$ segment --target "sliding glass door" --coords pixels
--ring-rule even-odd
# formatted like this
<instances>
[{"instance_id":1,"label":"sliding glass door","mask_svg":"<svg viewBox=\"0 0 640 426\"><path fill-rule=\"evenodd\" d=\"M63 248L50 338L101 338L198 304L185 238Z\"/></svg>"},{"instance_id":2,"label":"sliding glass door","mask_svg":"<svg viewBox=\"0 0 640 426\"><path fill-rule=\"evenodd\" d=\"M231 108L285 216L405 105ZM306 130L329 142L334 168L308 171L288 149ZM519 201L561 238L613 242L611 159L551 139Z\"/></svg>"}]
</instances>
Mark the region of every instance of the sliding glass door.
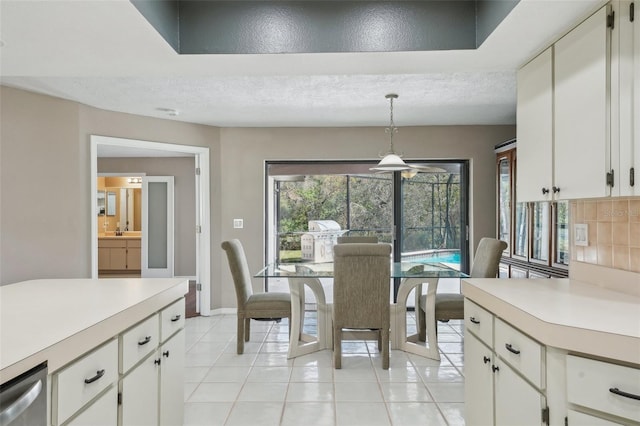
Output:
<instances>
[{"instance_id":1,"label":"sliding glass door","mask_svg":"<svg viewBox=\"0 0 640 426\"><path fill-rule=\"evenodd\" d=\"M443 262L458 269L468 270L467 226L468 222L468 163L464 161L419 162L419 170L379 174L368 170L376 164L372 162L268 162L266 168L266 262L285 261L290 262L321 261L340 235L377 236L379 241L394 244L393 256L395 261L408 260L422 262Z\"/></svg>"}]
</instances>

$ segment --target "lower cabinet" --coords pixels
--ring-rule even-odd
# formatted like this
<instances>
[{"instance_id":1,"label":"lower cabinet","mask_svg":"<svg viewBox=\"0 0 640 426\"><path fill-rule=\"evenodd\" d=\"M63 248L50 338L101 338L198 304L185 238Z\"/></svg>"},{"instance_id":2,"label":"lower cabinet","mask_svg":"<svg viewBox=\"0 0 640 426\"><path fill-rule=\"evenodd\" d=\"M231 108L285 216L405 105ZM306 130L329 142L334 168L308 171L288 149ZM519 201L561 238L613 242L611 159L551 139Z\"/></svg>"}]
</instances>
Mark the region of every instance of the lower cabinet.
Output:
<instances>
[{"instance_id":1,"label":"lower cabinet","mask_svg":"<svg viewBox=\"0 0 640 426\"><path fill-rule=\"evenodd\" d=\"M521 333L476 304L465 299L465 338L464 342L465 376L465 424L482 426L493 425L535 425L548 424L546 398L544 394L544 347Z\"/></svg>"},{"instance_id":2,"label":"lower cabinet","mask_svg":"<svg viewBox=\"0 0 640 426\"><path fill-rule=\"evenodd\" d=\"M52 374L51 425L56 426L159 426L170 426L183 424L184 376L184 351L185 343L184 320L185 302L182 298L124 331L117 336Z\"/></svg>"}]
</instances>

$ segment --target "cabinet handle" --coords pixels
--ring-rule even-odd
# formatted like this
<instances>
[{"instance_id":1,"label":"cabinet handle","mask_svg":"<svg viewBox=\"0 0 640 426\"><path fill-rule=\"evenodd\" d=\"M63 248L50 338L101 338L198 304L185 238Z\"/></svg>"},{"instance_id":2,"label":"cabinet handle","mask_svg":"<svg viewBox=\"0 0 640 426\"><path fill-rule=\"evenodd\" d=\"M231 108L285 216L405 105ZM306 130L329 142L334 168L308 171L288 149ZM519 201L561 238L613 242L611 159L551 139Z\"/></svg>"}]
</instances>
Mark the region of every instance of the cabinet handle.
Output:
<instances>
[{"instance_id":1,"label":"cabinet handle","mask_svg":"<svg viewBox=\"0 0 640 426\"><path fill-rule=\"evenodd\" d=\"M138 345L142 346L150 342L151 338L151 336L146 336L143 340L139 341L138 340Z\"/></svg>"},{"instance_id":2,"label":"cabinet handle","mask_svg":"<svg viewBox=\"0 0 640 426\"><path fill-rule=\"evenodd\" d=\"M520 350L514 349L511 344L507 343L506 345L505 343L505 348L510 352L517 355L520 354Z\"/></svg>"},{"instance_id":3,"label":"cabinet handle","mask_svg":"<svg viewBox=\"0 0 640 426\"><path fill-rule=\"evenodd\" d=\"M179 320L182 317L180 316L182 315L178 314L176 315L171 318L171 322L175 322Z\"/></svg>"},{"instance_id":4,"label":"cabinet handle","mask_svg":"<svg viewBox=\"0 0 640 426\"><path fill-rule=\"evenodd\" d=\"M637 400L640 400L640 395L638 395L622 391L621 391L617 388L610 388L609 390L610 392L620 396Z\"/></svg>"},{"instance_id":5,"label":"cabinet handle","mask_svg":"<svg viewBox=\"0 0 640 426\"><path fill-rule=\"evenodd\" d=\"M549 193L549 189L548 188L544 188L543 186L542 190L542 194L545 195Z\"/></svg>"},{"instance_id":6,"label":"cabinet handle","mask_svg":"<svg viewBox=\"0 0 640 426\"><path fill-rule=\"evenodd\" d=\"M491 361L489 357L484 356L483 359L484 363L486 364L490 362Z\"/></svg>"},{"instance_id":7,"label":"cabinet handle","mask_svg":"<svg viewBox=\"0 0 640 426\"><path fill-rule=\"evenodd\" d=\"M103 368L102 370L98 370L96 373L96 375L90 378L84 379L84 383L87 384L93 383L105 375L105 371Z\"/></svg>"},{"instance_id":8,"label":"cabinet handle","mask_svg":"<svg viewBox=\"0 0 640 426\"><path fill-rule=\"evenodd\" d=\"M498 371L499 371L499 367L495 365L492 365L492 370L494 373Z\"/></svg>"},{"instance_id":9,"label":"cabinet handle","mask_svg":"<svg viewBox=\"0 0 640 426\"><path fill-rule=\"evenodd\" d=\"M474 324L480 324L480 321L478 320L474 317L470 317L469 320Z\"/></svg>"},{"instance_id":10,"label":"cabinet handle","mask_svg":"<svg viewBox=\"0 0 640 426\"><path fill-rule=\"evenodd\" d=\"M154 359L154 364L156 365L160 365L161 363L161 359L159 358L155 360Z\"/></svg>"},{"instance_id":11,"label":"cabinet handle","mask_svg":"<svg viewBox=\"0 0 640 426\"><path fill-rule=\"evenodd\" d=\"M552 189L554 194L558 193L560 192L560 188L555 186L553 186Z\"/></svg>"},{"instance_id":12,"label":"cabinet handle","mask_svg":"<svg viewBox=\"0 0 640 426\"><path fill-rule=\"evenodd\" d=\"M169 350L168 350L164 352L161 354L166 357L169 357Z\"/></svg>"}]
</instances>

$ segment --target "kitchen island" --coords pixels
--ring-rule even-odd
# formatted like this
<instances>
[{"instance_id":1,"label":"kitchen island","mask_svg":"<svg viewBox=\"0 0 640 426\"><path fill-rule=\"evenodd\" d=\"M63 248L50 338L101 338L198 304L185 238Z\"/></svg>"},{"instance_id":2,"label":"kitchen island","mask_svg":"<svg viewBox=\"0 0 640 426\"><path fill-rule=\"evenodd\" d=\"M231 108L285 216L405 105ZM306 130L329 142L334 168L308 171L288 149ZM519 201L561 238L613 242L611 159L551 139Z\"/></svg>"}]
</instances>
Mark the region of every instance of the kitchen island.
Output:
<instances>
[{"instance_id":1,"label":"kitchen island","mask_svg":"<svg viewBox=\"0 0 640 426\"><path fill-rule=\"evenodd\" d=\"M90 424L93 418L112 419L126 414L127 407L146 406L132 401L119 409L113 394L121 394L127 383L128 378L154 363L156 356L165 345L174 344L171 361L175 361L175 369L181 372L184 347L184 296L188 291L188 280L181 278L124 278L120 279L49 279L26 281L0 287L0 384L43 362L47 362L51 383L49 423L55 425L78 419L77 424ZM158 395L157 390L143 393L147 395ZM152 370L151 377L155 374L158 381L159 370ZM66 379L73 377L73 383L67 386ZM75 398L70 397L77 390L80 396ZM182 407L182 396L175 402Z\"/></svg>"},{"instance_id":2,"label":"kitchen island","mask_svg":"<svg viewBox=\"0 0 640 426\"><path fill-rule=\"evenodd\" d=\"M620 277L631 291L632 295L577 279L463 279L462 290L465 297L465 395L467 424L549 424L553 425L600 424L626 424L640 421L640 402L636 398L640 393L640 297L635 294L639 281L638 274L631 273Z\"/></svg>"}]
</instances>

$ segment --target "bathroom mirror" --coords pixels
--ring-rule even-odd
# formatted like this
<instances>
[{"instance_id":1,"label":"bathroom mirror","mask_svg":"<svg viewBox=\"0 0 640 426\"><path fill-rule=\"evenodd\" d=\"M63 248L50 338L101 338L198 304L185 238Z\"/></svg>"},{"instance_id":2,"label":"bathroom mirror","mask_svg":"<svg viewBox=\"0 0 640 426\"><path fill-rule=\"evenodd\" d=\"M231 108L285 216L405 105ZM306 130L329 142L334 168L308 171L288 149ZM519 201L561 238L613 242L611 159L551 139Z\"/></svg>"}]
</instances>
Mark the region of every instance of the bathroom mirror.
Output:
<instances>
[{"instance_id":1,"label":"bathroom mirror","mask_svg":"<svg viewBox=\"0 0 640 426\"><path fill-rule=\"evenodd\" d=\"M135 178L115 176L106 176L104 177L99 177L97 195L98 224L100 232L114 232L117 230L126 232L137 231L141 231L141 213L142 199L141 178Z\"/></svg>"}]
</instances>

